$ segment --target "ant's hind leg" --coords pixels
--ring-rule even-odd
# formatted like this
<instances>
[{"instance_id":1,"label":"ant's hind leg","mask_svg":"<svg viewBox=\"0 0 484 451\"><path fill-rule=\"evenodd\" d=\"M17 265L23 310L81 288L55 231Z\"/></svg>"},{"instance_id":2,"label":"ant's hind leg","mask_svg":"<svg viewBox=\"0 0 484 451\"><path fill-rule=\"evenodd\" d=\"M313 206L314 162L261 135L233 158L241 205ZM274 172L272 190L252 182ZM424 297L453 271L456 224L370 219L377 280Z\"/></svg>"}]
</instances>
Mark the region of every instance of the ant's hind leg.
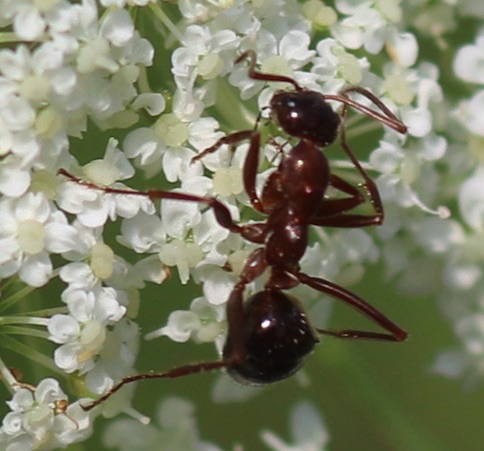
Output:
<instances>
[{"instance_id":1,"label":"ant's hind leg","mask_svg":"<svg viewBox=\"0 0 484 451\"><path fill-rule=\"evenodd\" d=\"M404 341L407 338L408 334L370 304L355 294L334 283L324 279L309 276L299 271L296 276L300 282L316 290L327 294L345 303L362 315L366 317L386 331L385 333L368 331L354 330L348 329L336 331L326 330L318 330L319 333L345 339L365 339L396 342Z\"/></svg>"}]
</instances>

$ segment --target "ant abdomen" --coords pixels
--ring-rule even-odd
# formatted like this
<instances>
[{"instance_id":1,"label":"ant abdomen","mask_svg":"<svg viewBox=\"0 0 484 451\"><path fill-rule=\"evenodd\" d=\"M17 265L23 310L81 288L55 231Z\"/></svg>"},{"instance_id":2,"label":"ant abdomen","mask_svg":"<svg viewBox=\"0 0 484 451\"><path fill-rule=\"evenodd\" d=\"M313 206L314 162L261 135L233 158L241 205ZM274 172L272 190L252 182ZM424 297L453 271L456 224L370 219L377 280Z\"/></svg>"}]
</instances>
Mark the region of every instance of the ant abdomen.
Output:
<instances>
[{"instance_id":1,"label":"ant abdomen","mask_svg":"<svg viewBox=\"0 0 484 451\"><path fill-rule=\"evenodd\" d=\"M229 375L239 382L250 385L262 385L272 383L286 378L295 373L304 363L306 357L320 340L309 323L305 313L297 299L278 290L271 290L267 289L250 297L244 304L244 349L246 353L245 357L241 363L236 362L227 368ZM229 332L223 352L224 359L230 360L233 352L233 340Z\"/></svg>"}]
</instances>

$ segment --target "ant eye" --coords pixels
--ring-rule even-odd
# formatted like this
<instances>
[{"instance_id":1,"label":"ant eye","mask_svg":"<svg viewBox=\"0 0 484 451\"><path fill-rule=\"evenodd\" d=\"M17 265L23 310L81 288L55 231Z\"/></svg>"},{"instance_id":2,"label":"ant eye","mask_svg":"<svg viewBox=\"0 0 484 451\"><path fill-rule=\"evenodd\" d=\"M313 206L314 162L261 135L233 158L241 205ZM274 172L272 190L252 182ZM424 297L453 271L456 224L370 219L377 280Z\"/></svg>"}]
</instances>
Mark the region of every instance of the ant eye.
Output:
<instances>
[{"instance_id":1,"label":"ant eye","mask_svg":"<svg viewBox=\"0 0 484 451\"><path fill-rule=\"evenodd\" d=\"M246 358L240 363L229 367L228 372L235 379L240 382L252 385L268 384L288 377L297 371L303 364L306 357L313 349L319 339L309 324L305 314L296 299L276 290L272 291L267 290L256 294L247 300L244 305L244 312L245 318L243 331L244 335L244 347L246 351ZM225 359L230 359L234 348L233 338L229 332L223 354Z\"/></svg>"}]
</instances>

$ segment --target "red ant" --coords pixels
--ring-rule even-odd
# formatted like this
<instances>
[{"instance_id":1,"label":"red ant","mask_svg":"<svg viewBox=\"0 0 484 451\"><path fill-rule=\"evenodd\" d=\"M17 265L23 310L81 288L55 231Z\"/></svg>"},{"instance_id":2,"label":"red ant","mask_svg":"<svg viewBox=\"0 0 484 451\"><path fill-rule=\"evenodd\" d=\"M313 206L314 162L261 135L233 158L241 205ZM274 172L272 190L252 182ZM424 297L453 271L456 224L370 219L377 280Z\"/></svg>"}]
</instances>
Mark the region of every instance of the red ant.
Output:
<instances>
[{"instance_id":1,"label":"red ant","mask_svg":"<svg viewBox=\"0 0 484 451\"><path fill-rule=\"evenodd\" d=\"M298 143L282 156L278 167L268 178L260 196L255 192L260 150L260 134L256 129L237 132L224 137L194 158L199 159L218 150L224 143L234 149L240 141L249 140L250 144L243 168L243 182L252 206L267 217L266 221L242 225L234 223L227 207L215 198L161 190L139 191L102 187L80 179L61 169L59 173L82 185L109 193L146 196L152 199L169 199L206 204L213 209L217 222L223 227L261 246L250 254L230 295L226 307L228 330L222 360L181 366L162 373L153 372L126 377L105 394L83 409L88 410L103 402L127 383L145 379L174 378L224 367L236 381L256 385L267 384L289 377L303 365L305 358L319 341L319 334L346 339L369 339L396 342L406 340L407 333L360 297L330 281L308 275L300 271L299 263L308 245L308 230L310 225L351 228L378 225L383 221L383 208L376 185L361 166L346 142L345 129L343 123L348 107L352 107L401 133L406 133L406 127L382 102L366 89L355 87L346 88L337 95L327 95L304 89L291 77L255 71L256 54L249 49L235 61L249 60L248 77L257 80L290 83L295 89L291 91L280 90L275 92L270 103L271 119L290 136L299 139ZM385 332L313 329L299 301L283 292L301 283L342 301L381 327ZM363 178L366 190L374 210L369 216L350 212L365 202L365 198L358 188L331 173L327 156L320 150L335 141L338 131L342 147ZM244 300L243 295L246 286L260 276L268 267L271 272L263 290ZM374 110L349 98L348 94L354 92L362 95L371 101L380 111ZM347 196L342 198L325 198L329 186ZM335 113L327 101L339 101L343 106L339 113Z\"/></svg>"}]
</instances>

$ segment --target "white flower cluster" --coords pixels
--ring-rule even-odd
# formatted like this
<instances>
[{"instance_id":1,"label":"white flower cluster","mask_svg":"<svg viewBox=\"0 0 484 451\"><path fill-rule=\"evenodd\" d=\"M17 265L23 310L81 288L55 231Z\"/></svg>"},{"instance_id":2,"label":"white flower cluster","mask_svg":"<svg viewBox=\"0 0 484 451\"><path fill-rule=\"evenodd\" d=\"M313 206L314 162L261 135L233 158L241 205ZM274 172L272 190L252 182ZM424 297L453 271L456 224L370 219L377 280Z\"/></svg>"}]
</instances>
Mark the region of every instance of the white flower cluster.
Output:
<instances>
[{"instance_id":1,"label":"white flower cluster","mask_svg":"<svg viewBox=\"0 0 484 451\"><path fill-rule=\"evenodd\" d=\"M19 386L11 400L6 402L11 411L4 417L0 431L0 442L4 445L6 450L53 449L63 448L75 441L83 440L91 434L91 426L88 414L82 409L79 401L68 405L67 397L60 388L58 381L51 378L46 378L39 383L37 387Z\"/></svg>"},{"instance_id":2,"label":"white flower cluster","mask_svg":"<svg viewBox=\"0 0 484 451\"><path fill-rule=\"evenodd\" d=\"M483 292L484 254L482 244L484 237L484 126L481 113L484 109L484 78L481 73L484 66L484 28L477 32L475 41L462 46L456 53L453 63L454 72L459 78L475 87L471 96L461 101L450 113L453 126L455 143L449 156L453 179L462 180L459 184L455 184L457 218L439 230L440 242L436 251L444 254L445 261L442 272L442 279L447 290L438 294L445 313L453 323L455 333L462 343L461 349L452 349L441 353L435 362L434 370L446 376L454 378L462 377L467 384L474 385L481 380L484 374L484 325ZM426 235L431 234L428 229Z\"/></svg>"},{"instance_id":3,"label":"white flower cluster","mask_svg":"<svg viewBox=\"0 0 484 451\"><path fill-rule=\"evenodd\" d=\"M154 265L148 260L132 266L116 255L104 241L102 228L108 216L134 216L133 209L153 210L151 203L142 199L132 203L113 198L110 204L94 199L100 195L94 191L83 193L90 201L91 210L82 208L82 201L69 193L69 187L56 173L59 169L73 166L72 138L84 136L89 120L102 129L128 126L136 122L142 113L157 114L164 106L164 98L158 93L139 93L136 85L144 68L152 64L154 50L150 43L139 35L127 10L119 8L106 9L100 16L99 5L93 0L71 2L61 0L48 2L0 2L1 27L11 27L10 39L20 44L0 49L0 210L2 217L0 232L0 278L5 279L14 277L33 288L41 287L59 275L67 285L49 319L32 316L27 323L46 327L50 340L59 345L54 354L54 361L59 373L84 375L87 393L101 394L132 369L137 353L139 333L137 325L129 321L129 296L136 298L134 291L142 287L147 273L150 280L161 281L167 275L160 264ZM0 430L0 448L5 449L54 449L85 438L91 434L91 419L81 408L79 402L69 405L59 387L49 388L58 382L46 379L30 390L13 380L10 385L15 394L9 405L12 411L5 419ZM85 166L87 174L102 174L104 183L131 177L135 172L122 152L116 149L116 140L110 140L104 159ZM75 221L68 219L67 213L77 214ZM59 266L59 255L63 256L64 264ZM61 400L66 408L58 410Z\"/></svg>"},{"instance_id":4,"label":"white flower cluster","mask_svg":"<svg viewBox=\"0 0 484 451\"><path fill-rule=\"evenodd\" d=\"M371 169L385 204L385 222L375 234L362 229L315 230L318 239L310 245L300 265L307 274L334 279L346 286L362 279L365 262L384 261L387 278L396 278L403 289L436 293L455 323L466 350L447 353L435 365L439 371L451 375L484 373L484 325L482 272L484 228L484 126L481 111L484 107L484 31L457 52L454 69L459 78L480 88L455 109L445 103L438 65L420 59L416 35L402 30L407 20L445 46L444 34L454 26L449 13L484 15L477 2L446 2L429 15L426 0L416 0L407 6L399 0L335 0L333 8L318 0L216 1L178 0L179 23L173 24L165 6L149 0L16 1L0 0L0 20L6 36L15 44L0 50L0 279L17 278L31 288L42 287L57 277L66 285L55 308L43 315L10 320L46 328L45 336L57 345L53 359L59 374L69 374L85 389L76 395L93 396L108 392L121 378L133 373L139 344L139 328L134 321L138 308L138 292L147 282L162 283L174 267L182 284L194 279L204 290L187 311L172 311L166 325L148 334L148 338L166 336L175 341L214 342L220 352L226 331L225 304L247 257L256 246L219 225L211 209L201 203L161 199L159 209L141 187L133 195L105 192L92 186L106 186L113 190L132 190L123 183L140 173L146 177L162 176L175 192L219 199L229 210L235 223L257 219L244 189L242 172L248 145L244 142L233 152L225 146L195 162L191 160L213 144L225 133L252 129L260 110L265 119L270 98L282 83L264 83L249 78L246 63L233 65L238 55L249 49L256 51L260 71L293 77L300 86L326 94L336 94L345 87L357 84L370 90L409 127L405 136L359 114L349 115L347 131L359 159L358 141L369 153L361 165ZM130 406L132 391L124 389L87 415L78 400L71 405L55 381L46 379L33 388L7 377L14 396L0 430L0 447L7 449L54 449L88 437L95 414L113 415L122 412L141 418ZM173 418L160 413L160 428L115 422L105 437L108 446L127 447L145 449L161 441L168 444L186 424L176 420L192 414L191 407L178 401L170 407ZM173 78L164 82L165 96L150 90L146 68L154 62L154 46L138 32L130 11L143 6L143 13L161 21L169 34L161 46L174 48L163 65ZM264 432L264 441L273 449L321 449L328 442L323 426L311 407L301 404L294 415L296 446L286 445L271 432ZM275 138L262 145L258 190L279 162L283 139ZM134 264L119 256L108 223L120 221L118 243L140 255ZM350 178L357 173L341 152L330 150L331 166ZM184 449L218 449L200 440L194 424L190 421ZM105 141L94 158L86 137L94 127ZM300 415L321 432L310 437L301 432ZM322 296L306 287L295 288L308 300ZM384 128L381 138L367 143L365 133ZM451 220L446 205L457 201L460 214ZM456 306L463 295L472 295L476 305ZM247 288L248 294L263 286L258 280ZM78 183L66 176L67 172L87 183ZM83 166L72 155L77 151Z\"/></svg>"}]
</instances>

